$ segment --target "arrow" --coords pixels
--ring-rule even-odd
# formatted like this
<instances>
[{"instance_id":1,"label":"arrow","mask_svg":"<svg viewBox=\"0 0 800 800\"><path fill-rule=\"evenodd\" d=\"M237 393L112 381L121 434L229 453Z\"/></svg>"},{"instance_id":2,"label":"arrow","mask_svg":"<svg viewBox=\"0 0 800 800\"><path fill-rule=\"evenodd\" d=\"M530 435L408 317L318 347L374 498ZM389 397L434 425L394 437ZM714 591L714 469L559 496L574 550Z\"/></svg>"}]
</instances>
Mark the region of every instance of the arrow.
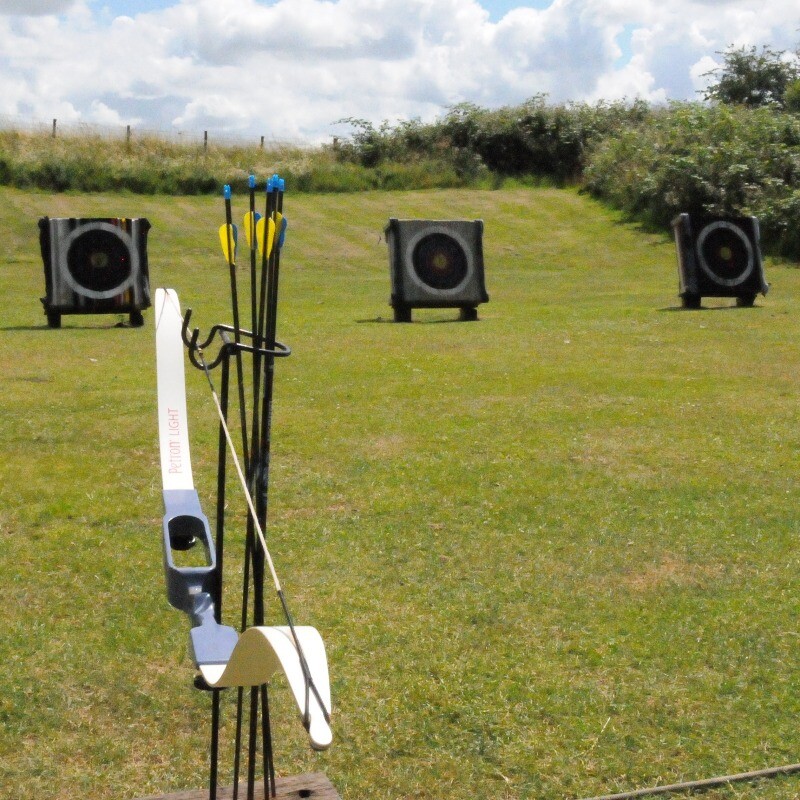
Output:
<instances>
[{"instance_id":1,"label":"arrow","mask_svg":"<svg viewBox=\"0 0 800 800\"><path fill-rule=\"evenodd\" d=\"M257 337L258 313L258 283L257 279L258 225L262 215L255 211L255 198L256 176L251 174L248 181L249 193L249 209L244 218L244 226L247 239L250 249L250 290L251 312L251 332L253 336ZM253 378L253 385L257 386L259 379L258 357L254 357L252 362ZM254 407L252 426L254 440L257 436L258 415Z\"/></svg>"},{"instance_id":2,"label":"arrow","mask_svg":"<svg viewBox=\"0 0 800 800\"><path fill-rule=\"evenodd\" d=\"M223 193L225 202L226 222L219 229L219 237L223 253L229 266L233 267L235 263L238 234L237 227L232 223L231 214L231 188L228 184L223 187Z\"/></svg>"}]
</instances>

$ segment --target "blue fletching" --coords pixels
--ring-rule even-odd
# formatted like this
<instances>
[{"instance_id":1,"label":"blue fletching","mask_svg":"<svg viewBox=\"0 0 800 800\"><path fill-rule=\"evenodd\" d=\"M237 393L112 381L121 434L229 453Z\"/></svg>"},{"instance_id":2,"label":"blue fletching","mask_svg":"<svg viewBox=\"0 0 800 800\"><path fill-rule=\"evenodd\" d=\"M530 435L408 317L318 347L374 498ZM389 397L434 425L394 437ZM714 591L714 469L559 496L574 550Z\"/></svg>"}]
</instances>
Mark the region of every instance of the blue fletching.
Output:
<instances>
[{"instance_id":1,"label":"blue fletching","mask_svg":"<svg viewBox=\"0 0 800 800\"><path fill-rule=\"evenodd\" d=\"M279 237L278 243L278 247L280 250L283 246L285 238L288 225L288 221L285 215L282 219L281 230Z\"/></svg>"},{"instance_id":2,"label":"blue fletching","mask_svg":"<svg viewBox=\"0 0 800 800\"><path fill-rule=\"evenodd\" d=\"M252 174L249 177L249 187L250 189L254 189L256 185L256 176Z\"/></svg>"},{"instance_id":3,"label":"blue fletching","mask_svg":"<svg viewBox=\"0 0 800 800\"><path fill-rule=\"evenodd\" d=\"M224 199L229 200L231 199L231 189L230 185L224 185L223 190Z\"/></svg>"}]
</instances>

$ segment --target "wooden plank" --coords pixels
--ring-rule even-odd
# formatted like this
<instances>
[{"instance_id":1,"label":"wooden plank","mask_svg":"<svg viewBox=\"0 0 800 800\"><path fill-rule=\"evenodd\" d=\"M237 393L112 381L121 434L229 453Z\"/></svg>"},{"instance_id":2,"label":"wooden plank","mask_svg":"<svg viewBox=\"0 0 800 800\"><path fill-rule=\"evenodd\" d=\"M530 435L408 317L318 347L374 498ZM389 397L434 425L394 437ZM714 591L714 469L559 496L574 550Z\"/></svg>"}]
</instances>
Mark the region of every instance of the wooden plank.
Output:
<instances>
[{"instance_id":1,"label":"wooden plank","mask_svg":"<svg viewBox=\"0 0 800 800\"><path fill-rule=\"evenodd\" d=\"M294 776L280 777L276 778L276 800L340 800L340 796L324 773L318 772ZM137 800L208 800L209 793L208 788L197 790L190 790L161 795L155 795L141 798ZM217 800L230 800L233 796L233 787L218 788L217 795ZM255 786L255 800L263 800L264 796L263 781L258 781ZM245 800L247 796L247 787L245 783L240 783L238 795L241 800Z\"/></svg>"}]
</instances>

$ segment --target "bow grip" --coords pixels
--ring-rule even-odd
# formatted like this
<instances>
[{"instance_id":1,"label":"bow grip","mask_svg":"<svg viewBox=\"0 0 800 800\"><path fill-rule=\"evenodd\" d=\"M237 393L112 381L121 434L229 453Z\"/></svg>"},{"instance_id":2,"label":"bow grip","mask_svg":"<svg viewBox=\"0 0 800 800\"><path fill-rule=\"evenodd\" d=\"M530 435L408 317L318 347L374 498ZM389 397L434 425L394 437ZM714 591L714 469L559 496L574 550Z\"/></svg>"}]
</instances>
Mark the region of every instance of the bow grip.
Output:
<instances>
[{"instance_id":1,"label":"bow grip","mask_svg":"<svg viewBox=\"0 0 800 800\"><path fill-rule=\"evenodd\" d=\"M197 604L202 593L212 598L217 595L218 581L216 555L208 520L202 511L196 489L172 489L163 491L165 513L163 519L163 556L168 600L173 607L186 613L194 618L200 616ZM202 552L199 558L193 553L194 566L176 563L176 556L196 548L198 544L202 546Z\"/></svg>"}]
</instances>

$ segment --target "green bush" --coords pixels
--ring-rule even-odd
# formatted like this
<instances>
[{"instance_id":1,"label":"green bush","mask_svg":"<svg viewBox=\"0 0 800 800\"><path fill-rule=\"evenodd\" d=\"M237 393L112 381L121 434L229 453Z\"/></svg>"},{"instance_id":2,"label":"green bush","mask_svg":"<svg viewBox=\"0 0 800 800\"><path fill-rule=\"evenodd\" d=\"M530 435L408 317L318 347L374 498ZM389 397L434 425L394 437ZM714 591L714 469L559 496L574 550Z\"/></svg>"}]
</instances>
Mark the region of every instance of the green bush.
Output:
<instances>
[{"instance_id":1,"label":"green bush","mask_svg":"<svg viewBox=\"0 0 800 800\"><path fill-rule=\"evenodd\" d=\"M488 110L467 102L451 107L442 120L426 125L414 120L392 126L386 121L378 129L364 119L340 120L353 126L353 133L337 150L339 159L375 168L390 162L409 163L420 160L438 162L444 171L451 170L462 180L473 181L484 179L489 171L500 176L533 176L552 179L560 183L580 178L588 144L623 125L639 120L650 112L643 102L632 103L548 105L545 95L537 95L519 106Z\"/></svg>"},{"instance_id":2,"label":"green bush","mask_svg":"<svg viewBox=\"0 0 800 800\"><path fill-rule=\"evenodd\" d=\"M580 118L573 108L562 106L548 107L543 96L537 96L518 107L508 107L491 112L468 106L458 106L447 115L443 126L453 143L474 152L490 171L509 176L530 175L548 176L561 181L580 176L582 155L586 140Z\"/></svg>"},{"instance_id":3,"label":"green bush","mask_svg":"<svg viewBox=\"0 0 800 800\"><path fill-rule=\"evenodd\" d=\"M698 103L677 104L649 115L637 125L622 129L598 142L588 162L584 175L585 186L591 193L637 217L659 226L667 226L674 215L683 212L758 216L760 221L765 247L775 252L795 258L800 257L797 232L800 228L800 204L797 196L800 189L800 118L766 107L750 108L721 105L709 107Z\"/></svg>"}]
</instances>

